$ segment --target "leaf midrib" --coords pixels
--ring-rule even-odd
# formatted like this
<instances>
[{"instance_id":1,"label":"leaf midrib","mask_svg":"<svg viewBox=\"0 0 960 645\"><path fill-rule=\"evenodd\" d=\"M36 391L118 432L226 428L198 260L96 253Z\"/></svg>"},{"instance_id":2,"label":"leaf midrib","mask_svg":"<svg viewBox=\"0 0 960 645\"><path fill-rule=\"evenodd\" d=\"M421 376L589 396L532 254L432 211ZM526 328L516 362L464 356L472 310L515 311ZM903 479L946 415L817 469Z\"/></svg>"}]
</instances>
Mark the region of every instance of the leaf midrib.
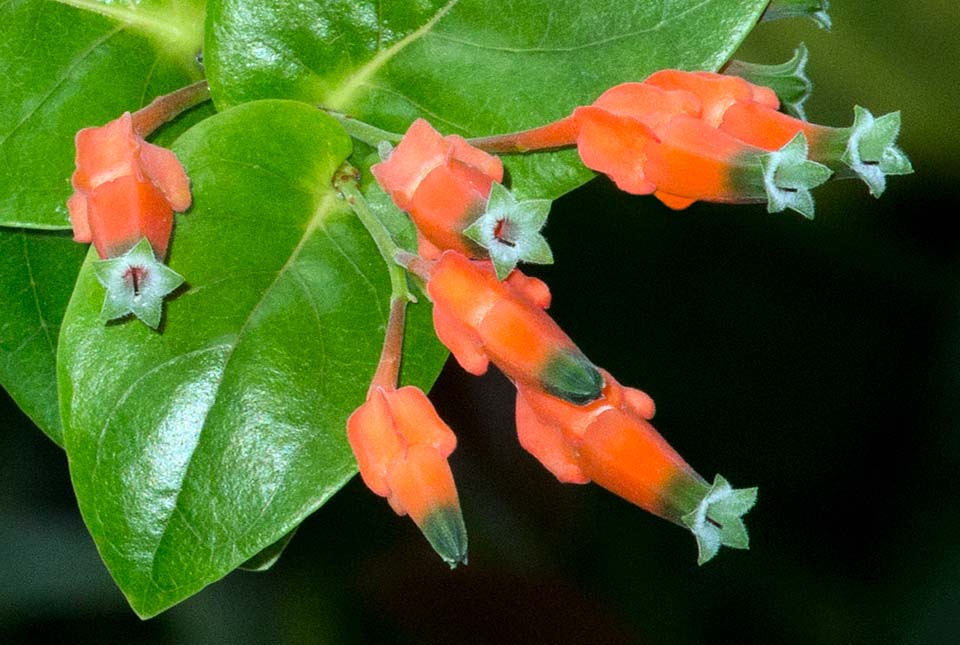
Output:
<instances>
[{"instance_id":1,"label":"leaf midrib","mask_svg":"<svg viewBox=\"0 0 960 645\"><path fill-rule=\"evenodd\" d=\"M332 191L328 191L322 197L296 246L292 249L286 262L277 271L274 280L264 288L262 295L246 316L224 357L223 364L216 387L216 393L210 406L206 412L207 416L217 404L223 380L229 369L235 350L242 342L244 335L250 324L282 277L286 275L294 265L308 241L334 211L337 197ZM153 554L149 560L151 568L149 578L144 582L145 586L151 585L166 592L168 589L160 587L156 578L157 554L169 530L173 517L178 513L183 514L179 502L184 488L183 484L188 478L194 455L208 426L206 415L193 450L188 460L169 514L165 518L160 536L156 543ZM145 588L141 593L147 592Z\"/></svg>"},{"instance_id":2,"label":"leaf midrib","mask_svg":"<svg viewBox=\"0 0 960 645\"><path fill-rule=\"evenodd\" d=\"M176 44L180 45L193 42L199 45L200 41L198 30L177 24L175 20L161 12L104 4L95 0L54 0L55 2L81 10L97 14L130 27L134 30L165 43Z\"/></svg>"},{"instance_id":3,"label":"leaf midrib","mask_svg":"<svg viewBox=\"0 0 960 645\"><path fill-rule=\"evenodd\" d=\"M350 75L349 80L324 99L324 107L334 110L342 110L349 106L356 93L371 77L404 49L429 33L432 29L452 8L458 4L459 0L451 0L442 7L426 22L420 27L389 47L378 51L376 55Z\"/></svg>"}]
</instances>

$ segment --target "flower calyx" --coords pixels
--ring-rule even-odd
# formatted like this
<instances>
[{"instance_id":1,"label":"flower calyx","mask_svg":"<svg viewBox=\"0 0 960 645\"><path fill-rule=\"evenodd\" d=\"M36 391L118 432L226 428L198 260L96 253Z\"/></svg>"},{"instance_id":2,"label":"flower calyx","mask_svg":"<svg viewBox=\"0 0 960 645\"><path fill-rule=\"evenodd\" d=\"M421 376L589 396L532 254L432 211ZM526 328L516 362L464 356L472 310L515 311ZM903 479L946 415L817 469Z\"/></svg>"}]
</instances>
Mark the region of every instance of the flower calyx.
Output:
<instances>
[{"instance_id":1,"label":"flower calyx","mask_svg":"<svg viewBox=\"0 0 960 645\"><path fill-rule=\"evenodd\" d=\"M553 260L551 249L540 231L545 224L552 202L547 199L518 200L512 192L498 182L493 182L491 188L485 212L463 231L466 236L487 250L493 263L498 279L504 280L520 261L538 264L551 264Z\"/></svg>"}]
</instances>

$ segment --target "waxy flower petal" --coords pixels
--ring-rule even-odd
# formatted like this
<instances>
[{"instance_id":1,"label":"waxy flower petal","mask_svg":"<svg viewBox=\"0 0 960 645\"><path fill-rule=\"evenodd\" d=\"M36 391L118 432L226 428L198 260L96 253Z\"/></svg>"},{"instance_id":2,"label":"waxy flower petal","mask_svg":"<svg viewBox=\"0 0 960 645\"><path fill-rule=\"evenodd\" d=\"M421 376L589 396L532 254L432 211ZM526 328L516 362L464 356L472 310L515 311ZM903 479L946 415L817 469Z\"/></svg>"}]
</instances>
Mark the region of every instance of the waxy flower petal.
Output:
<instances>
[{"instance_id":1,"label":"waxy flower petal","mask_svg":"<svg viewBox=\"0 0 960 645\"><path fill-rule=\"evenodd\" d=\"M442 136L423 119L416 119L386 160L371 167L371 172L399 208L408 212L416 225L420 239L420 252L423 257L435 258L444 250L452 249L468 255L483 256L484 251L462 233L484 211L491 184L503 180L503 167L500 159L469 145L463 138L456 135Z\"/></svg>"},{"instance_id":2,"label":"waxy flower petal","mask_svg":"<svg viewBox=\"0 0 960 645\"><path fill-rule=\"evenodd\" d=\"M363 481L374 493L387 498L392 508L400 515L409 514L441 557L452 566L466 562L467 538L453 477L447 459L456 447L456 439L452 431L439 417L424 393L419 388L408 386L395 390L374 388L367 401L352 414L347 423L348 439L357 461Z\"/></svg>"},{"instance_id":3,"label":"waxy flower petal","mask_svg":"<svg viewBox=\"0 0 960 645\"><path fill-rule=\"evenodd\" d=\"M431 269L427 286L432 301L435 329L440 340L447 346L464 369L475 374L485 373L489 361L493 361L511 380L542 388L566 400L578 402L590 401L599 395L602 379L598 371L543 309L550 301L546 285L515 270L501 283L489 261L472 261L455 252L447 251Z\"/></svg>"},{"instance_id":4,"label":"waxy flower petal","mask_svg":"<svg viewBox=\"0 0 960 645\"><path fill-rule=\"evenodd\" d=\"M191 204L189 181L179 161L171 151L146 142L134 129L130 112L101 127L85 128L76 134L76 170L72 177L74 193L67 202L76 241L93 243L102 259L123 255L145 236L160 259L165 257L173 225L173 211L185 211Z\"/></svg>"}]
</instances>

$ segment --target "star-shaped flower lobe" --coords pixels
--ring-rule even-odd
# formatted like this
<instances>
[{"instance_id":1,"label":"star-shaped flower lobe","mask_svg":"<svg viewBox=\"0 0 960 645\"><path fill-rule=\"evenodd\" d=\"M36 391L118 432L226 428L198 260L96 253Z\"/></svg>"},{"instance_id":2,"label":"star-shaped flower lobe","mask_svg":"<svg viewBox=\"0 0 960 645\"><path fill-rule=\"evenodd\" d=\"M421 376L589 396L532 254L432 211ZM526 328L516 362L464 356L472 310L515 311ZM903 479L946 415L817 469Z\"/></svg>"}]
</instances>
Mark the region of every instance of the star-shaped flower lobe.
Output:
<instances>
[{"instance_id":1,"label":"star-shaped flower lobe","mask_svg":"<svg viewBox=\"0 0 960 645\"><path fill-rule=\"evenodd\" d=\"M907 155L895 144L900 130L901 120L899 111L875 117L867 110L859 106L854 106L855 118L842 160L868 185L871 196L878 197L885 191L887 175L904 175L914 172Z\"/></svg>"},{"instance_id":2,"label":"star-shaped flower lobe","mask_svg":"<svg viewBox=\"0 0 960 645\"><path fill-rule=\"evenodd\" d=\"M147 238L142 238L134 247L119 257L94 262L95 275L106 291L101 317L105 322L132 314L155 330L160 324L163 299L183 283L185 279L157 259Z\"/></svg>"},{"instance_id":3,"label":"star-shaped flower lobe","mask_svg":"<svg viewBox=\"0 0 960 645\"><path fill-rule=\"evenodd\" d=\"M552 200L540 199L519 201L503 184L493 182L485 212L462 232L466 236L487 250L493 262L497 276L501 280L506 278L519 261L541 264L551 264L553 260L551 249L540 232L546 221Z\"/></svg>"},{"instance_id":4,"label":"star-shaped flower lobe","mask_svg":"<svg viewBox=\"0 0 960 645\"><path fill-rule=\"evenodd\" d=\"M772 213L789 208L809 219L814 218L814 200L809 190L828 180L833 172L826 166L808 159L808 142L803 132L799 132L779 150L765 154L761 161L768 200L768 211Z\"/></svg>"},{"instance_id":5,"label":"star-shaped flower lobe","mask_svg":"<svg viewBox=\"0 0 960 645\"><path fill-rule=\"evenodd\" d=\"M711 487L694 510L681 518L683 522L696 537L699 553L697 563L701 565L714 557L722 546L740 549L749 549L749 540L742 516L754 506L757 496L757 488L735 489L721 476L717 475Z\"/></svg>"}]
</instances>

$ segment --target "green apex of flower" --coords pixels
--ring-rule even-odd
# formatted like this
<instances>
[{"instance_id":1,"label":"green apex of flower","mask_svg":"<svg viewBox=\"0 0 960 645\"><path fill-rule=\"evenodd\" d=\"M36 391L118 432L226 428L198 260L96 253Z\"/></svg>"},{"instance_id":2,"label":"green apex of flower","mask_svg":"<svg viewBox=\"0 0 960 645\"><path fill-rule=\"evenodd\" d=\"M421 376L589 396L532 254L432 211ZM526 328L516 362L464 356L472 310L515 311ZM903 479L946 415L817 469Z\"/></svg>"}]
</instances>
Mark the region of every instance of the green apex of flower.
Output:
<instances>
[{"instance_id":1,"label":"green apex of flower","mask_svg":"<svg viewBox=\"0 0 960 645\"><path fill-rule=\"evenodd\" d=\"M702 565L714 557L722 546L739 549L749 549L749 538L742 516L754 506L757 496L758 488L734 489L721 475L716 475L713 484L694 510L680 518L694 535L698 545L698 564Z\"/></svg>"},{"instance_id":2,"label":"green apex of flower","mask_svg":"<svg viewBox=\"0 0 960 645\"><path fill-rule=\"evenodd\" d=\"M868 186L872 196L878 197L885 191L887 175L901 175L913 173L912 165L903 151L895 145L900 129L901 120L899 112L893 112L876 118L867 110L859 106L854 106L855 117L845 152L841 158Z\"/></svg>"},{"instance_id":3,"label":"green apex of flower","mask_svg":"<svg viewBox=\"0 0 960 645\"><path fill-rule=\"evenodd\" d=\"M135 246L119 257L97 261L94 265L94 271L98 281L104 286L106 293L100 316L105 322L132 314L154 330L160 325L163 299L183 283L184 278L157 259L147 238L142 238Z\"/></svg>"},{"instance_id":4,"label":"green apex of flower","mask_svg":"<svg viewBox=\"0 0 960 645\"><path fill-rule=\"evenodd\" d=\"M501 280L505 279L519 261L541 264L551 264L553 260L551 249L540 232L546 221L552 201L541 199L518 201L514 195L501 184L494 182L491 186L486 211L462 232L469 238L487 250L493 262L497 277Z\"/></svg>"},{"instance_id":5,"label":"green apex of flower","mask_svg":"<svg viewBox=\"0 0 960 645\"><path fill-rule=\"evenodd\" d=\"M792 59L780 64L768 64L751 63L737 60L731 61L723 73L740 77L754 84L768 87L776 92L783 110L792 115L803 120L807 120L803 105L812 93L812 83L806 73L806 67L809 57L808 48L802 43L795 49Z\"/></svg>"},{"instance_id":6,"label":"green apex of flower","mask_svg":"<svg viewBox=\"0 0 960 645\"><path fill-rule=\"evenodd\" d=\"M803 132L799 132L779 150L764 155L761 162L765 187L768 199L768 211L772 213L789 208L811 220L814 215L814 200L809 190L828 180L833 173L827 166L808 159L808 142Z\"/></svg>"}]
</instances>

